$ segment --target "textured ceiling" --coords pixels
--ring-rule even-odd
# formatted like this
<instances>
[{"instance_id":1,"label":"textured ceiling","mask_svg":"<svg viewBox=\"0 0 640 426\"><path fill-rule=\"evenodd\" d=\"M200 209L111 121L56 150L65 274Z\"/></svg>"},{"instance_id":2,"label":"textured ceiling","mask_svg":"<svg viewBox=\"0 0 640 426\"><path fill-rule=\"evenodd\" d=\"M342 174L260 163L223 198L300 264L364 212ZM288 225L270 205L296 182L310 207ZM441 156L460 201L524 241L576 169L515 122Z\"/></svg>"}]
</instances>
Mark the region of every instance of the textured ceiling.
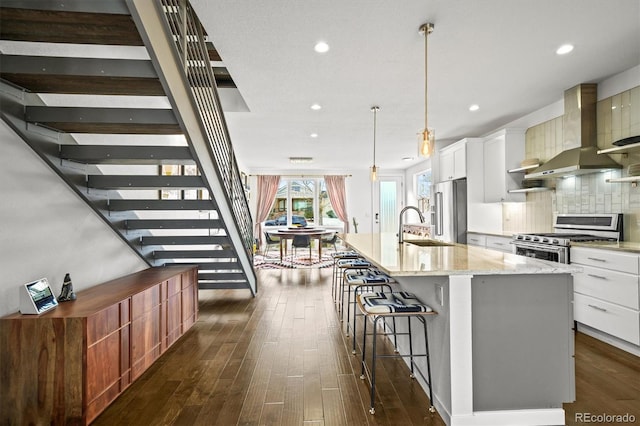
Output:
<instances>
[{"instance_id":1,"label":"textured ceiling","mask_svg":"<svg viewBox=\"0 0 640 426\"><path fill-rule=\"evenodd\" d=\"M406 168L419 161L403 162L401 157L416 157L418 133L424 125L424 38L417 32L421 24L433 21L436 30L429 37L429 124L436 129L437 140L450 141L483 135L529 113L562 99L564 90L582 82L597 82L640 64L640 1L636 0L516 0L401 0L279 0L259 1L239 0L191 1L236 84L250 112L227 112L226 117L241 167L247 170L350 170L367 168L371 163L373 134L372 105L379 105L377 133L377 164L382 168ZM315 157L314 164L288 164L289 156ZM575 44L573 53L560 57L554 51L563 43ZM329 43L330 51L324 54L315 53L312 46L321 39ZM472 104L480 104L480 110L473 113L467 109ZM317 102L324 108L312 112L310 105Z\"/></svg>"}]
</instances>

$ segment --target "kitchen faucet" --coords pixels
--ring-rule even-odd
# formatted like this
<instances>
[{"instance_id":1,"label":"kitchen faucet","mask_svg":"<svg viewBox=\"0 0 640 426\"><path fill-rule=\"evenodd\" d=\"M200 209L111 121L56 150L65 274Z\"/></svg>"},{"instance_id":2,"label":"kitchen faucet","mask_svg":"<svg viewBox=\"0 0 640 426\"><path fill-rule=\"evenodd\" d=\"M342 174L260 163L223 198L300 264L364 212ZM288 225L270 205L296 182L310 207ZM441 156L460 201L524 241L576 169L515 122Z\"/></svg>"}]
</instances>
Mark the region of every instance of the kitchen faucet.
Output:
<instances>
[{"instance_id":1,"label":"kitchen faucet","mask_svg":"<svg viewBox=\"0 0 640 426\"><path fill-rule=\"evenodd\" d=\"M418 213L421 223L424 223L425 221L424 217L422 213L417 207L413 206L405 206L401 211L399 215L399 221L398 242L399 244L403 243L404 240L403 235L403 216L406 211L410 209L414 210Z\"/></svg>"}]
</instances>

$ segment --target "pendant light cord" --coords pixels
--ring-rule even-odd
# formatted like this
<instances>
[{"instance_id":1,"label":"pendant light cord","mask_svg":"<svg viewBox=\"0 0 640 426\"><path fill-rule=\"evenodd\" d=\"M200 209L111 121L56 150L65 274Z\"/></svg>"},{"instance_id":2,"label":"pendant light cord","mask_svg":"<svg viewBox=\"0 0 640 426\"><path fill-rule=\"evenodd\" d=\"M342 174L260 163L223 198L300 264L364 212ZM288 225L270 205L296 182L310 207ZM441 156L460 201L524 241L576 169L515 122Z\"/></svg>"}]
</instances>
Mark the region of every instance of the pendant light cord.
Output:
<instances>
[{"instance_id":1,"label":"pendant light cord","mask_svg":"<svg viewBox=\"0 0 640 426\"><path fill-rule=\"evenodd\" d=\"M425 97L424 95L425 107L424 109L425 113L425 127L424 131L426 132L428 127L428 37L430 33L434 31L434 25L431 23L424 23L420 28L420 32L424 33L425 40L424 47L424 62L425 84L424 89Z\"/></svg>"},{"instance_id":2,"label":"pendant light cord","mask_svg":"<svg viewBox=\"0 0 640 426\"><path fill-rule=\"evenodd\" d=\"M378 106L374 106L370 108L374 115L373 124L373 166L377 165L376 164L376 137L377 117L377 112L380 108Z\"/></svg>"},{"instance_id":3,"label":"pendant light cord","mask_svg":"<svg viewBox=\"0 0 640 426\"><path fill-rule=\"evenodd\" d=\"M428 71L427 73L428 67L428 41L429 27L426 27L424 31L425 41L424 67L425 73L425 97L424 95L425 105L424 109L425 113L425 131L427 131L428 125L428 113L427 115L428 107Z\"/></svg>"}]
</instances>

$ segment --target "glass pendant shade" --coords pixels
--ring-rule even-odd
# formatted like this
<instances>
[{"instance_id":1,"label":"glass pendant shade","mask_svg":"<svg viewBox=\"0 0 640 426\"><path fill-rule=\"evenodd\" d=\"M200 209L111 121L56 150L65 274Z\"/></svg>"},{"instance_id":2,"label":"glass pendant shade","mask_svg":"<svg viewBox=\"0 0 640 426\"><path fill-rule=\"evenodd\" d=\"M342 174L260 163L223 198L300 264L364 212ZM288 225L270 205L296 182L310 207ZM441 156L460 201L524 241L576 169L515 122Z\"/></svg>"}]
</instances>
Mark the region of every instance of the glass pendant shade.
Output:
<instances>
[{"instance_id":1,"label":"glass pendant shade","mask_svg":"<svg viewBox=\"0 0 640 426\"><path fill-rule=\"evenodd\" d=\"M420 133L419 148L419 155L424 156L422 157L428 158L432 155L435 144L435 129L427 128Z\"/></svg>"},{"instance_id":2,"label":"glass pendant shade","mask_svg":"<svg viewBox=\"0 0 640 426\"><path fill-rule=\"evenodd\" d=\"M372 182L375 182L377 179L377 168L374 164L370 169L370 178Z\"/></svg>"}]
</instances>

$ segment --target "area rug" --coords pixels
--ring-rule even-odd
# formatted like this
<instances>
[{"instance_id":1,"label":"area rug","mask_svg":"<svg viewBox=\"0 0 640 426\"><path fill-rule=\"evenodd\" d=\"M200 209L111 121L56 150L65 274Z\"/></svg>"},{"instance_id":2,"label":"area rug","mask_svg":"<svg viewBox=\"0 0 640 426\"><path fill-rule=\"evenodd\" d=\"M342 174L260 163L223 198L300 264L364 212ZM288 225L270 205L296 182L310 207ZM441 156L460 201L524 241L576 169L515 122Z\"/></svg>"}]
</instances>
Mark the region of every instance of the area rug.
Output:
<instances>
[{"instance_id":1,"label":"area rug","mask_svg":"<svg viewBox=\"0 0 640 426\"><path fill-rule=\"evenodd\" d=\"M254 267L257 269L269 269L314 268L325 268L333 266L333 259L331 256L332 250L326 252L323 250L322 258L319 260L317 254L312 254L311 260L308 253L295 256L287 255L281 260L278 253L270 254L268 253L266 257L260 254L254 255Z\"/></svg>"}]
</instances>

